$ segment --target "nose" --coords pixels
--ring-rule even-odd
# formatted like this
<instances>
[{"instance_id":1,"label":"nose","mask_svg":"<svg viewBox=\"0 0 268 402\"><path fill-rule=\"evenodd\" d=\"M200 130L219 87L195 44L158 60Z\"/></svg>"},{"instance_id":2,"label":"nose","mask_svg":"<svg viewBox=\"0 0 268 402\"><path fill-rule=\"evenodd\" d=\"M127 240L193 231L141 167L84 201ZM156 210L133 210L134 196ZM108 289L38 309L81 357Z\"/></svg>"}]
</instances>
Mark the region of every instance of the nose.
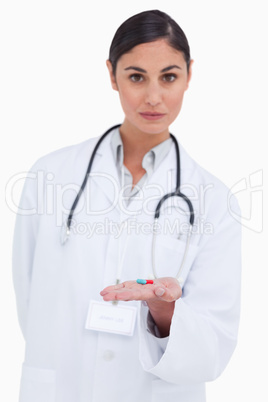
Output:
<instances>
[{"instance_id":1,"label":"nose","mask_svg":"<svg viewBox=\"0 0 268 402\"><path fill-rule=\"evenodd\" d=\"M158 82L150 82L147 84L146 91L145 100L146 104L148 104L152 106L155 106L162 102L162 90Z\"/></svg>"}]
</instances>

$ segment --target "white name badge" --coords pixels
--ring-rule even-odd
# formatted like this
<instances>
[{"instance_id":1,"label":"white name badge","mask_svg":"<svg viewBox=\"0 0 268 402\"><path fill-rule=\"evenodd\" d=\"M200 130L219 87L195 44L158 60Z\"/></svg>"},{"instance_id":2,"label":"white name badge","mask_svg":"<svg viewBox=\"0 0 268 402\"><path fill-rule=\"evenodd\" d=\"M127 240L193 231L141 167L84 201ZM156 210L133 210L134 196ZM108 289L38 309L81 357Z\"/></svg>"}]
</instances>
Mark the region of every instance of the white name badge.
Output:
<instances>
[{"instance_id":1,"label":"white name badge","mask_svg":"<svg viewBox=\"0 0 268 402\"><path fill-rule=\"evenodd\" d=\"M91 330L106 332L124 335L128 336L132 336L134 331L136 319L137 311L137 306L130 306L119 304L114 305L110 302L102 302L91 300L90 303L85 328Z\"/></svg>"}]
</instances>

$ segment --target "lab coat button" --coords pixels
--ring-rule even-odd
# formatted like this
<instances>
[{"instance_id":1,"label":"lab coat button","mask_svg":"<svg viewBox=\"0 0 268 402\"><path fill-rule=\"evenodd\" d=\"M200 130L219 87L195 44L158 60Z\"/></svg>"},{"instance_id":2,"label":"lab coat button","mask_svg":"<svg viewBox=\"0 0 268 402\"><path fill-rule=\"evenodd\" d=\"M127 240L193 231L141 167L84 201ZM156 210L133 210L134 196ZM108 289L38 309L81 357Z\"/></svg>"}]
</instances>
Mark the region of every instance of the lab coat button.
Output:
<instances>
[{"instance_id":1,"label":"lab coat button","mask_svg":"<svg viewBox=\"0 0 268 402\"><path fill-rule=\"evenodd\" d=\"M105 350L107 351L104 351L103 355L103 359L106 361L110 361L114 359L114 352L110 350Z\"/></svg>"}]
</instances>

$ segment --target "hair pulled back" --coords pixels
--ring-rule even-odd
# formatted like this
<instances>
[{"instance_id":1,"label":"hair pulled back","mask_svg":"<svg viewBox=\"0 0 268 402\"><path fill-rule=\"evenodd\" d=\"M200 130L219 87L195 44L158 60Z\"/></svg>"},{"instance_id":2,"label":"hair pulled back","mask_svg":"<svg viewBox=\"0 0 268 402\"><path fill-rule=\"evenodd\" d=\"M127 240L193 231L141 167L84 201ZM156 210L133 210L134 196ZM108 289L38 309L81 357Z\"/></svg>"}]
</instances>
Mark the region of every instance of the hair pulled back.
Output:
<instances>
[{"instance_id":1,"label":"hair pulled back","mask_svg":"<svg viewBox=\"0 0 268 402\"><path fill-rule=\"evenodd\" d=\"M161 39L166 39L170 46L183 53L187 66L187 71L189 70L190 58L190 50L188 41L183 31L180 27L170 16L163 12L158 10L149 10L135 15L126 20L117 30L111 44L109 54L109 59L112 65L114 74L115 76L117 63L120 57L139 44L151 42Z\"/></svg>"}]
</instances>

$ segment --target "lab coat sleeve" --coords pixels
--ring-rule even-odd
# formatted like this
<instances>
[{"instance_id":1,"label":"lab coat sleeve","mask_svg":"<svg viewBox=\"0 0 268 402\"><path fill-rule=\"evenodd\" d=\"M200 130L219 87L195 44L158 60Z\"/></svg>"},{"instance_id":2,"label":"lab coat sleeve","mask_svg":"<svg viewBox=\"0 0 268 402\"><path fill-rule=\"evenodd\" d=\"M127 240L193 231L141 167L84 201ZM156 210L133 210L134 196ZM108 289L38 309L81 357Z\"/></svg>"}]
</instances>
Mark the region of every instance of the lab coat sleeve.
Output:
<instances>
[{"instance_id":1,"label":"lab coat sleeve","mask_svg":"<svg viewBox=\"0 0 268 402\"><path fill-rule=\"evenodd\" d=\"M183 291L183 296L176 303L168 340L161 341L148 331L145 317L149 310L143 305L141 306L140 325L140 360L144 370L153 374L163 380L176 384L187 384L211 381L218 377L226 366L236 346L238 331L240 308L241 236L241 225L225 207L214 226L214 234L207 237L199 251L188 275ZM235 212L236 216L240 216L239 207L236 200L233 196L231 209Z\"/></svg>"},{"instance_id":2,"label":"lab coat sleeve","mask_svg":"<svg viewBox=\"0 0 268 402\"><path fill-rule=\"evenodd\" d=\"M24 337L26 336L27 318L28 304L30 295L31 279L36 239L38 231L38 217L42 210L43 206L42 204L43 200L39 199L39 206L38 203L38 199L42 194L41 188L43 171L35 164L26 176L24 185L17 213L14 233L12 255L12 263L13 283L15 291L19 323ZM38 176L39 178L39 185L38 182Z\"/></svg>"}]
</instances>

